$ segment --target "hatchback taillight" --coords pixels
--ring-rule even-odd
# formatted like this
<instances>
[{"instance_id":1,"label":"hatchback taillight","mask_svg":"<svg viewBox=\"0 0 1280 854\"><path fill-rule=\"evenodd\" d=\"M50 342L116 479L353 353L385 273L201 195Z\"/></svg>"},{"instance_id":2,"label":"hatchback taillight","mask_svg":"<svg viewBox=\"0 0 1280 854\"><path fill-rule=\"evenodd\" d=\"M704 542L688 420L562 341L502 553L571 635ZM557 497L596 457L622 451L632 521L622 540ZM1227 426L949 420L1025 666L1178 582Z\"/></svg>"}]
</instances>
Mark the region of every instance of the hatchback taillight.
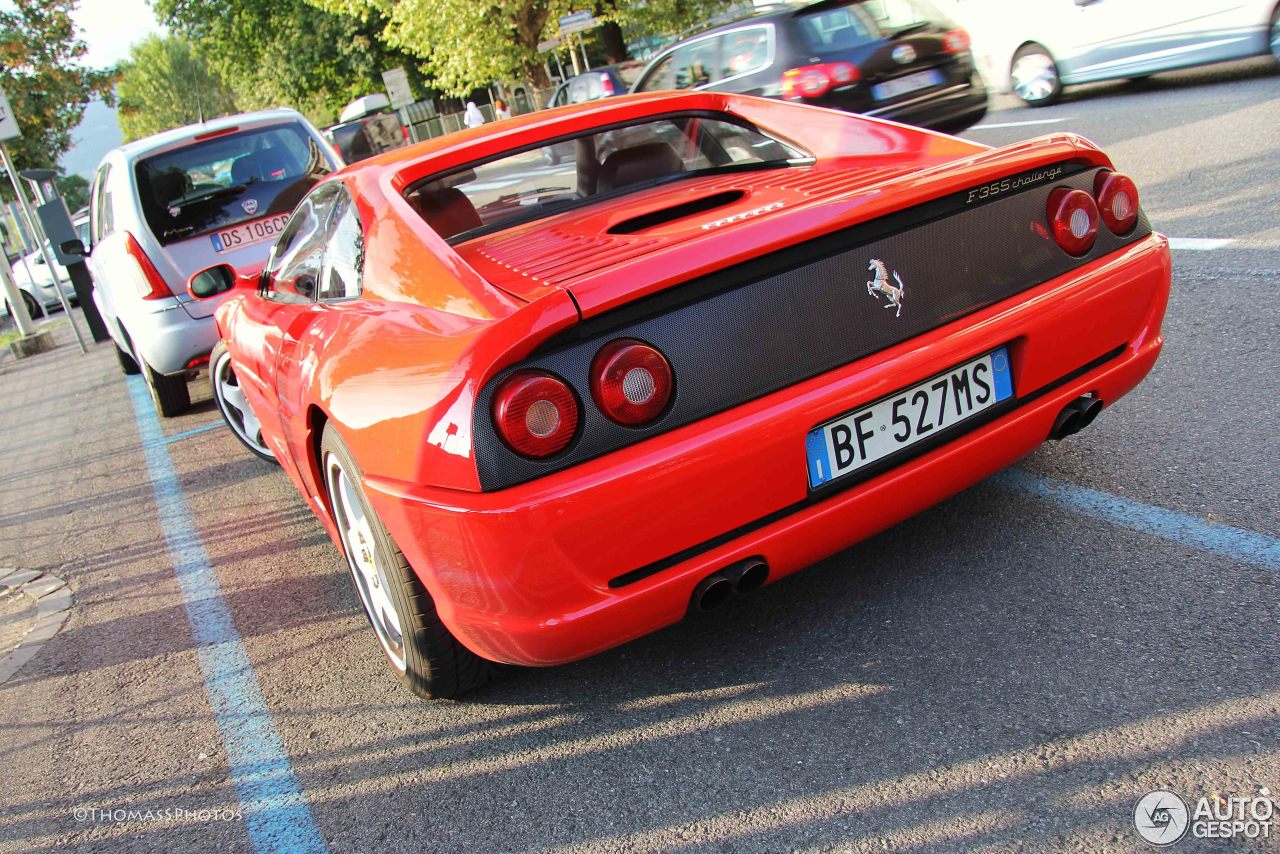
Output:
<instances>
[{"instance_id":1,"label":"hatchback taillight","mask_svg":"<svg viewBox=\"0 0 1280 854\"><path fill-rule=\"evenodd\" d=\"M782 96L789 99L812 98L820 97L832 89L860 79L860 71L854 64L843 62L834 62L797 67L784 72L782 78Z\"/></svg>"},{"instance_id":2,"label":"hatchback taillight","mask_svg":"<svg viewBox=\"0 0 1280 854\"><path fill-rule=\"evenodd\" d=\"M1102 170L1097 173L1095 180L1095 195L1102 220L1114 234L1123 235L1132 229L1137 220L1139 208L1138 195L1135 183L1127 176L1106 170Z\"/></svg>"},{"instance_id":3,"label":"hatchback taillight","mask_svg":"<svg viewBox=\"0 0 1280 854\"><path fill-rule=\"evenodd\" d=\"M608 74L602 72L600 75L600 81L603 93L606 97L615 95L615 88Z\"/></svg>"},{"instance_id":4,"label":"hatchback taillight","mask_svg":"<svg viewBox=\"0 0 1280 854\"><path fill-rule=\"evenodd\" d=\"M492 415L497 433L512 450L529 458L549 457L563 450L574 437L579 419L579 405L570 387L558 377L538 372L525 371L514 374L503 381L495 393L492 402Z\"/></svg>"},{"instance_id":5,"label":"hatchback taillight","mask_svg":"<svg viewBox=\"0 0 1280 854\"><path fill-rule=\"evenodd\" d=\"M952 54L960 53L969 50L971 45L971 39L967 31L961 28L956 28L943 35L943 43L945 52Z\"/></svg>"},{"instance_id":6,"label":"hatchback taillight","mask_svg":"<svg viewBox=\"0 0 1280 854\"><path fill-rule=\"evenodd\" d=\"M1063 250L1071 255L1083 255L1091 249L1096 239L1099 222L1098 207L1092 196L1082 190L1059 187L1051 192L1048 199L1046 214L1054 239Z\"/></svg>"},{"instance_id":7,"label":"hatchback taillight","mask_svg":"<svg viewBox=\"0 0 1280 854\"><path fill-rule=\"evenodd\" d=\"M630 339L618 339L607 344L598 352L592 364L591 379L592 395L599 409L614 422L627 426L639 426L653 421L664 412L671 398L674 382L672 370L665 356L657 349L642 342Z\"/></svg>"},{"instance_id":8,"label":"hatchback taillight","mask_svg":"<svg viewBox=\"0 0 1280 854\"><path fill-rule=\"evenodd\" d=\"M174 296L170 288L133 235L124 231L126 253L135 261L139 269L140 277L136 283L137 290L142 299L151 300Z\"/></svg>"}]
</instances>

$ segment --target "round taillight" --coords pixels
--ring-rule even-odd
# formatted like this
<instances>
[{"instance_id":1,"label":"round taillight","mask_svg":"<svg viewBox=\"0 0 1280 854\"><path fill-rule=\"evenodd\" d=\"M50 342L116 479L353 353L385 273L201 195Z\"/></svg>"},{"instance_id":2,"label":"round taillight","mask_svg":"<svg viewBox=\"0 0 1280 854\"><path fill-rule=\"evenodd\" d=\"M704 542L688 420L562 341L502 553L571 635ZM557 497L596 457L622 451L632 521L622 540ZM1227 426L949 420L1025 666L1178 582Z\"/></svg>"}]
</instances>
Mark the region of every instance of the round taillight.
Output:
<instances>
[{"instance_id":1,"label":"round taillight","mask_svg":"<svg viewBox=\"0 0 1280 854\"><path fill-rule=\"evenodd\" d=\"M607 344L598 352L593 362L591 376L592 395L599 409L613 421L626 426L638 426L651 422L662 414L670 400L674 384L672 369L662 353L650 345L632 339L618 339Z\"/></svg>"},{"instance_id":2,"label":"round taillight","mask_svg":"<svg viewBox=\"0 0 1280 854\"><path fill-rule=\"evenodd\" d=\"M530 372L523 372L511 375L501 383L494 395L492 403L493 419L497 433L512 450L527 457L540 458L552 456L567 447L575 434L579 418L579 406L573 392L565 382L549 374Z\"/></svg>"},{"instance_id":3,"label":"round taillight","mask_svg":"<svg viewBox=\"0 0 1280 854\"><path fill-rule=\"evenodd\" d=\"M1113 234L1124 235L1133 228L1137 220L1139 208L1136 184L1127 176L1105 170L1097 172L1094 192L1102 219Z\"/></svg>"},{"instance_id":4,"label":"round taillight","mask_svg":"<svg viewBox=\"0 0 1280 854\"><path fill-rule=\"evenodd\" d=\"M1099 223L1099 211L1093 197L1081 190L1062 188L1057 188L1050 193L1047 206L1047 218L1055 240L1064 251L1072 255L1083 255L1091 249L1095 241Z\"/></svg>"}]
</instances>

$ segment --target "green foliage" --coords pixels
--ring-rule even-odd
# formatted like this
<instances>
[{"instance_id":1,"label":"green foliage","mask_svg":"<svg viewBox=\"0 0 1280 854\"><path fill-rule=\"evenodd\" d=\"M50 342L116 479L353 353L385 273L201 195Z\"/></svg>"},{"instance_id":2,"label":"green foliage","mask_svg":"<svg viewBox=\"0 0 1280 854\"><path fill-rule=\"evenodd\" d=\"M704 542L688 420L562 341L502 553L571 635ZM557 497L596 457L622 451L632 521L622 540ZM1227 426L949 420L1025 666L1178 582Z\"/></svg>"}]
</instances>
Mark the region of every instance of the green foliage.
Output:
<instances>
[{"instance_id":1,"label":"green foliage","mask_svg":"<svg viewBox=\"0 0 1280 854\"><path fill-rule=\"evenodd\" d=\"M244 110L291 105L319 125L334 123L341 108L356 97L384 90L380 72L388 68L404 65L421 92L423 82L414 58L389 47L378 38L386 22L368 10L356 15L325 11L302 0L155 0L154 6L159 17L174 33L197 43L234 94L237 105Z\"/></svg>"},{"instance_id":2,"label":"green foliage","mask_svg":"<svg viewBox=\"0 0 1280 854\"><path fill-rule=\"evenodd\" d=\"M88 69L77 64L88 48L76 36L70 13L76 6L75 0L17 0L0 8L0 86L5 90L23 135L6 143L18 169L50 168L71 146L70 133L81 120L86 105L95 92L112 103L112 73Z\"/></svg>"},{"instance_id":3,"label":"green foliage","mask_svg":"<svg viewBox=\"0 0 1280 854\"><path fill-rule=\"evenodd\" d=\"M59 193L62 197L70 213L74 215L76 211L88 205L90 194L90 185L88 180L79 174L59 175L55 181Z\"/></svg>"},{"instance_id":4,"label":"green foliage","mask_svg":"<svg viewBox=\"0 0 1280 854\"><path fill-rule=\"evenodd\" d=\"M231 93L201 55L194 52L186 39L151 35L131 48L130 59L121 65L118 89L120 126L127 142L169 129L237 112L236 103Z\"/></svg>"},{"instance_id":5,"label":"green foliage","mask_svg":"<svg viewBox=\"0 0 1280 854\"><path fill-rule=\"evenodd\" d=\"M622 26L632 35L664 35L677 33L732 5L726 0L651 0L644 2L565 0L375 0L309 0L331 11L353 13L379 12L388 21L382 37L391 44L422 57L424 68L432 77L434 85L447 94L461 96L494 82L527 80L540 88L548 84L543 63L547 56L536 53L539 42L557 35L559 16L586 8Z\"/></svg>"}]
</instances>

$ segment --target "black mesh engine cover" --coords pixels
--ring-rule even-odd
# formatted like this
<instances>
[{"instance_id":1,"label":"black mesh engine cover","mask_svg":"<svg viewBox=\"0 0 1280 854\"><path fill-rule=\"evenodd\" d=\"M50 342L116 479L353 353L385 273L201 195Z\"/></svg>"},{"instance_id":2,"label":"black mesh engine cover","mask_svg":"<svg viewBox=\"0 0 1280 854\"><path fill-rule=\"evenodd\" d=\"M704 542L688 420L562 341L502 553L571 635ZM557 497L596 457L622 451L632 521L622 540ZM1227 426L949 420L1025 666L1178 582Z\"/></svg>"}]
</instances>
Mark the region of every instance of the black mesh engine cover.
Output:
<instances>
[{"instance_id":1,"label":"black mesh engine cover","mask_svg":"<svg viewBox=\"0 0 1280 854\"><path fill-rule=\"evenodd\" d=\"M1068 257L1048 234L1045 213L1049 191L1061 185L1091 192L1097 169L1064 162L1010 177L1010 189L990 191L1001 182L989 183L869 223L852 227L707 277L695 279L610 314L580 324L489 382L478 398L473 431L480 484L486 492L516 485L635 443L844 365L1015 295L1151 234L1144 214L1130 233L1119 238L1101 224L1095 246L1085 257ZM509 450L497 435L489 413L493 390L509 373L525 369L545 370L564 379L573 387L583 410L577 434L566 450L547 460L529 460ZM666 413L654 423L638 429L619 426L599 412L590 396L589 369L600 346L621 336L651 343L668 357L675 375L675 392ZM905 283L900 312L881 294L868 294L872 258L886 265L890 284Z\"/></svg>"}]
</instances>

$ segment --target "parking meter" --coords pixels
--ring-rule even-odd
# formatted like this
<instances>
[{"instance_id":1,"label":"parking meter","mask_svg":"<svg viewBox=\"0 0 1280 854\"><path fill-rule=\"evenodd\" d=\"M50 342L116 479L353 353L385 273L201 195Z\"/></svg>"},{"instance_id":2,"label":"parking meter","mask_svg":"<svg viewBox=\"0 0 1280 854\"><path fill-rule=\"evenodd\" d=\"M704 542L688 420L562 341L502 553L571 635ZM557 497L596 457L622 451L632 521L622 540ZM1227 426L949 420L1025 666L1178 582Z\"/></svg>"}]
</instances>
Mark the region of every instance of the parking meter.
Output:
<instances>
[{"instance_id":1,"label":"parking meter","mask_svg":"<svg viewBox=\"0 0 1280 854\"><path fill-rule=\"evenodd\" d=\"M49 169L35 169L21 171L19 175L31 184L39 202L36 213L58 263L66 269L94 342L109 341L109 334L92 298L93 282L83 255L66 251L69 245L79 241L70 214L55 185L56 171ZM57 283L56 271L51 271Z\"/></svg>"}]
</instances>

